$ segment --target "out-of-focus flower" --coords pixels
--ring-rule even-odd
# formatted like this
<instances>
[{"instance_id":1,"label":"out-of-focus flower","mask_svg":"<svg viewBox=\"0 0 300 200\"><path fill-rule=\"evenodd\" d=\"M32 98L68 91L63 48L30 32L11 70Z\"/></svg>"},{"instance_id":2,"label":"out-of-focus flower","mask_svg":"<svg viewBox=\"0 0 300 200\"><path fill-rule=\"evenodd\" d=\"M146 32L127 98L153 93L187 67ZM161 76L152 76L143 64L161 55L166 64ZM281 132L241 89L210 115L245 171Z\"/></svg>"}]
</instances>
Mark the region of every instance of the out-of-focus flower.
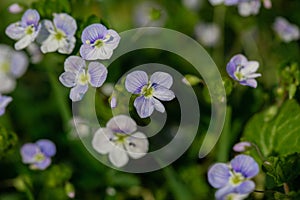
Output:
<instances>
[{"instance_id":1,"label":"out-of-focus flower","mask_svg":"<svg viewBox=\"0 0 300 200\"><path fill-rule=\"evenodd\" d=\"M117 107L117 98L113 96L112 96L110 100L110 107L113 108Z\"/></svg>"},{"instance_id":2,"label":"out-of-focus flower","mask_svg":"<svg viewBox=\"0 0 300 200\"><path fill-rule=\"evenodd\" d=\"M12 4L8 7L8 11L13 14L17 14L23 11L23 7L21 6L19 5L21 4L15 3L13 4Z\"/></svg>"},{"instance_id":3,"label":"out-of-focus flower","mask_svg":"<svg viewBox=\"0 0 300 200\"><path fill-rule=\"evenodd\" d=\"M219 26L213 23L200 23L195 26L195 33L196 37L200 42L202 44L206 46L211 47L215 46L218 42L219 41L221 32Z\"/></svg>"},{"instance_id":4,"label":"out-of-focus flower","mask_svg":"<svg viewBox=\"0 0 300 200\"><path fill-rule=\"evenodd\" d=\"M71 139L75 139L87 137L90 133L90 127L88 121L83 119L82 118L78 116L74 116L69 122L70 127L69 138Z\"/></svg>"},{"instance_id":5,"label":"out-of-focus flower","mask_svg":"<svg viewBox=\"0 0 300 200\"><path fill-rule=\"evenodd\" d=\"M80 54L84 60L95 60L99 59L103 60L108 59L112 56L113 52L114 49L118 46L120 39L120 37L117 32L111 29L107 29L106 27L101 24L92 24L85 28L82 33L81 39L83 44L82 45L80 49Z\"/></svg>"},{"instance_id":6,"label":"out-of-focus flower","mask_svg":"<svg viewBox=\"0 0 300 200\"><path fill-rule=\"evenodd\" d=\"M134 102L134 107L136 108L138 115L142 118L148 117L153 113L154 109L160 112L165 112L164 105L158 100L166 101L170 101L175 98L174 92L170 90L173 83L173 79L171 75L167 73L163 72L156 72L150 76L150 80L148 80L148 76L146 72L142 71L134 71L127 75L125 82L125 86L127 91L131 93L139 95Z\"/></svg>"},{"instance_id":7,"label":"out-of-focus flower","mask_svg":"<svg viewBox=\"0 0 300 200\"><path fill-rule=\"evenodd\" d=\"M52 22L48 20L44 20L42 23L42 30L39 37L45 38L41 46L41 50L43 53L54 52L58 50L59 53L65 54L69 54L73 51L75 44L76 40L74 36L77 29L77 25L75 19L67 14L63 13L59 14L54 14L53 24Z\"/></svg>"},{"instance_id":8,"label":"out-of-focus flower","mask_svg":"<svg viewBox=\"0 0 300 200\"><path fill-rule=\"evenodd\" d=\"M210 4L214 6L217 5L224 3L224 0L209 0L210 3L212 3Z\"/></svg>"},{"instance_id":9,"label":"out-of-focus flower","mask_svg":"<svg viewBox=\"0 0 300 200\"><path fill-rule=\"evenodd\" d=\"M261 1L259 0L240 0L238 4L238 10L240 15L244 17L246 17L252 15L257 15L259 12L261 5Z\"/></svg>"},{"instance_id":10,"label":"out-of-focus flower","mask_svg":"<svg viewBox=\"0 0 300 200\"><path fill-rule=\"evenodd\" d=\"M300 38L300 34L299 27L295 25L288 22L285 18L281 17L277 17L274 22L273 27L274 30L283 41L287 43L293 41L297 40Z\"/></svg>"},{"instance_id":11,"label":"out-of-focus flower","mask_svg":"<svg viewBox=\"0 0 300 200\"><path fill-rule=\"evenodd\" d=\"M43 60L43 55L39 47L36 43L31 43L27 48L28 54L29 52L31 62L35 64L41 62L42 58Z\"/></svg>"},{"instance_id":12,"label":"out-of-focus flower","mask_svg":"<svg viewBox=\"0 0 300 200\"><path fill-rule=\"evenodd\" d=\"M218 189L215 195L216 199L221 200L226 199L233 195L239 195L239 198L242 199L241 194L246 196L252 192L255 188L255 183L252 181L250 179L256 176L259 172L259 167L255 160L251 157L246 155L239 155L231 160L230 164L218 163L214 164L208 171L208 181L213 187Z\"/></svg>"},{"instance_id":13,"label":"out-of-focus flower","mask_svg":"<svg viewBox=\"0 0 300 200\"><path fill-rule=\"evenodd\" d=\"M111 83L107 83L103 84L103 86L101 87L101 91L104 95L108 97L113 93L114 89L114 85Z\"/></svg>"},{"instance_id":14,"label":"out-of-focus flower","mask_svg":"<svg viewBox=\"0 0 300 200\"><path fill-rule=\"evenodd\" d=\"M272 4L271 0L263 0L264 7L267 9L268 9L272 8Z\"/></svg>"},{"instance_id":15,"label":"out-of-focus flower","mask_svg":"<svg viewBox=\"0 0 300 200\"><path fill-rule=\"evenodd\" d=\"M233 150L236 152L244 152L252 146L250 142L240 142L238 143L233 146Z\"/></svg>"},{"instance_id":16,"label":"out-of-focus flower","mask_svg":"<svg viewBox=\"0 0 300 200\"><path fill-rule=\"evenodd\" d=\"M137 27L143 27L147 26L152 27L161 27L165 24L167 16L167 14L164 8L158 4L154 2L150 2L146 1L147 2L143 2L137 5L134 11L134 21Z\"/></svg>"},{"instance_id":17,"label":"out-of-focus flower","mask_svg":"<svg viewBox=\"0 0 300 200\"><path fill-rule=\"evenodd\" d=\"M251 87L256 88L257 86L257 81L254 79L256 78L261 76L262 75L258 73L254 73L258 70L260 64L256 61L248 61L246 57L240 54L238 54L231 58L231 59L227 65L226 70L230 77L237 81L242 85L250 86Z\"/></svg>"},{"instance_id":18,"label":"out-of-focus flower","mask_svg":"<svg viewBox=\"0 0 300 200\"><path fill-rule=\"evenodd\" d=\"M20 50L25 48L31 43L35 40L41 28L41 26L39 22L40 18L39 14L36 10L28 9L24 14L22 17L21 21L12 24L7 27L5 33L11 38L15 40L18 40L15 44L14 46L16 50Z\"/></svg>"},{"instance_id":19,"label":"out-of-focus flower","mask_svg":"<svg viewBox=\"0 0 300 200\"><path fill-rule=\"evenodd\" d=\"M23 163L28 164L30 164L30 168L33 169L45 170L51 163L51 157L53 157L56 153L56 148L55 144L51 141L46 139L42 139L40 140L39 140L35 143L28 143L23 145L20 151L22 158Z\"/></svg>"},{"instance_id":20,"label":"out-of-focus flower","mask_svg":"<svg viewBox=\"0 0 300 200\"><path fill-rule=\"evenodd\" d=\"M11 92L15 89L16 85L16 79L20 77L26 72L28 65L28 59L25 53L20 51L16 51L14 50L9 46L0 43L0 93L7 93Z\"/></svg>"},{"instance_id":21,"label":"out-of-focus flower","mask_svg":"<svg viewBox=\"0 0 300 200\"><path fill-rule=\"evenodd\" d=\"M203 0L182 0L183 5L187 8L191 10L198 10L202 4L203 2Z\"/></svg>"},{"instance_id":22,"label":"out-of-focus flower","mask_svg":"<svg viewBox=\"0 0 300 200\"><path fill-rule=\"evenodd\" d=\"M130 157L134 159L138 159L146 155L148 151L148 141L146 135L140 132L136 132L137 126L134 120L129 117L125 115L118 115L109 120L105 128L101 128L97 130L94 136L92 141L92 145L95 150L101 154L108 154L109 159L112 164L117 167L121 167L125 166L128 162Z\"/></svg>"},{"instance_id":23,"label":"out-of-focus flower","mask_svg":"<svg viewBox=\"0 0 300 200\"><path fill-rule=\"evenodd\" d=\"M64 67L65 71L59 78L60 82L65 86L71 88L70 95L70 99L75 102L76 101L80 101L83 97L86 92L87 92L89 83L93 87L100 87L105 82L107 75L107 71L106 67L102 64L98 62L90 62L87 67L85 62L81 57L75 56L70 56L65 60Z\"/></svg>"},{"instance_id":24,"label":"out-of-focus flower","mask_svg":"<svg viewBox=\"0 0 300 200\"><path fill-rule=\"evenodd\" d=\"M4 115L5 113L6 108L9 103L13 100L12 97L6 96L0 94L0 116Z\"/></svg>"}]
</instances>

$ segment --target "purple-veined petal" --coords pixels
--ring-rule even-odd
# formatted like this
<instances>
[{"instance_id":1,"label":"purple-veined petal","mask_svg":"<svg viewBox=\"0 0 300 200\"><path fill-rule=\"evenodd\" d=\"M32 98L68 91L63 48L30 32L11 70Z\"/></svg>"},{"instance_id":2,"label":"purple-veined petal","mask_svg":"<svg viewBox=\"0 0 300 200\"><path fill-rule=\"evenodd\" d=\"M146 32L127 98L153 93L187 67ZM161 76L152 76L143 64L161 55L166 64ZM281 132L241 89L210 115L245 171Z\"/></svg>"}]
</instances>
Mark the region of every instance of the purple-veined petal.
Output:
<instances>
[{"instance_id":1,"label":"purple-veined petal","mask_svg":"<svg viewBox=\"0 0 300 200\"><path fill-rule=\"evenodd\" d=\"M47 157L44 157L46 158L41 161L42 162L37 162L32 165L32 168L35 169L43 170L47 168L51 163L51 158Z\"/></svg>"},{"instance_id":2,"label":"purple-veined petal","mask_svg":"<svg viewBox=\"0 0 300 200\"><path fill-rule=\"evenodd\" d=\"M229 76L235 80L237 80L234 73L236 72L237 66L234 62L229 62L226 67L226 70Z\"/></svg>"},{"instance_id":3,"label":"purple-veined petal","mask_svg":"<svg viewBox=\"0 0 300 200\"><path fill-rule=\"evenodd\" d=\"M241 73L245 75L251 74L255 72L256 72L259 67L259 63L256 61L250 61L246 63L244 67L240 70Z\"/></svg>"},{"instance_id":4,"label":"purple-veined petal","mask_svg":"<svg viewBox=\"0 0 300 200\"><path fill-rule=\"evenodd\" d=\"M40 151L39 147L35 144L31 143L26 143L28 144L24 144L21 148L20 153L22 157L22 162L26 164L30 163L34 163L35 161L35 155L39 153Z\"/></svg>"},{"instance_id":5,"label":"purple-veined petal","mask_svg":"<svg viewBox=\"0 0 300 200\"><path fill-rule=\"evenodd\" d=\"M174 92L166 88L161 86L157 86L156 88L155 86L155 89L153 93L153 96L163 101L170 101L175 98L175 94L173 93Z\"/></svg>"},{"instance_id":6,"label":"purple-veined petal","mask_svg":"<svg viewBox=\"0 0 300 200\"><path fill-rule=\"evenodd\" d=\"M52 34L50 34L48 38L42 43L41 48L42 53L55 52L59 47L59 41L57 40L56 39L54 35Z\"/></svg>"},{"instance_id":7,"label":"purple-veined petal","mask_svg":"<svg viewBox=\"0 0 300 200\"><path fill-rule=\"evenodd\" d=\"M246 79L248 80L241 81L240 84L242 85L249 86L255 88L257 87L257 81L254 79Z\"/></svg>"},{"instance_id":8,"label":"purple-veined petal","mask_svg":"<svg viewBox=\"0 0 300 200\"><path fill-rule=\"evenodd\" d=\"M125 83L125 87L128 92L135 94L139 94L141 91L142 87L143 87L148 84L148 75L143 71L136 71L129 73L126 77Z\"/></svg>"},{"instance_id":9,"label":"purple-veined petal","mask_svg":"<svg viewBox=\"0 0 300 200\"><path fill-rule=\"evenodd\" d=\"M26 72L28 64L28 59L25 53L23 52L14 52L11 58L11 73L15 78L19 78L20 77Z\"/></svg>"},{"instance_id":10,"label":"purple-veined petal","mask_svg":"<svg viewBox=\"0 0 300 200\"><path fill-rule=\"evenodd\" d=\"M106 46L98 47L93 47L89 45L83 44L80 49L80 55L86 60L95 60L100 59L104 60L105 59L109 59L111 56L113 52L111 49L107 48L104 47Z\"/></svg>"},{"instance_id":11,"label":"purple-veined petal","mask_svg":"<svg viewBox=\"0 0 300 200\"><path fill-rule=\"evenodd\" d=\"M215 164L209 169L208 174L208 180L211 185L215 188L219 188L223 187L227 184L228 184L230 176L230 170L228 165L222 163L218 163L216 164Z\"/></svg>"},{"instance_id":12,"label":"purple-veined petal","mask_svg":"<svg viewBox=\"0 0 300 200\"><path fill-rule=\"evenodd\" d=\"M60 75L59 79L62 84L67 87L72 87L76 86L76 74L75 74L72 72L67 71L65 72L64 73Z\"/></svg>"},{"instance_id":13,"label":"purple-veined petal","mask_svg":"<svg viewBox=\"0 0 300 200\"><path fill-rule=\"evenodd\" d=\"M33 34L29 35L26 35L20 39L20 40L16 42L14 46L16 50L21 50L27 47L28 45L29 47L29 44L33 42L35 38L35 35Z\"/></svg>"},{"instance_id":14,"label":"purple-veined petal","mask_svg":"<svg viewBox=\"0 0 300 200\"><path fill-rule=\"evenodd\" d=\"M96 40L101 39L103 40L107 34L107 28L101 24L94 24L90 25L83 30L81 38L83 44L87 44L88 43L93 44Z\"/></svg>"},{"instance_id":15,"label":"purple-veined petal","mask_svg":"<svg viewBox=\"0 0 300 200\"><path fill-rule=\"evenodd\" d=\"M148 148L149 144L146 135L140 132L133 133L130 137L126 138L125 147L130 157L134 159L138 159L144 156L145 156L148 151Z\"/></svg>"},{"instance_id":16,"label":"purple-veined petal","mask_svg":"<svg viewBox=\"0 0 300 200\"><path fill-rule=\"evenodd\" d=\"M64 54L68 54L72 53L73 49L74 49L76 40L75 37L70 37L72 38L68 38L62 41L59 46L58 51L60 53Z\"/></svg>"},{"instance_id":17,"label":"purple-veined petal","mask_svg":"<svg viewBox=\"0 0 300 200\"><path fill-rule=\"evenodd\" d=\"M137 128L136 122L131 118L125 115L119 115L114 117L107 122L106 127L112 131L113 132L118 133L122 133L129 134L135 132Z\"/></svg>"},{"instance_id":18,"label":"purple-veined petal","mask_svg":"<svg viewBox=\"0 0 300 200\"><path fill-rule=\"evenodd\" d=\"M245 66L243 65L247 64L248 60L247 59L244 55L240 54L239 54L235 55L235 56L231 58L230 62L233 62L236 66L238 65Z\"/></svg>"},{"instance_id":19,"label":"purple-veined petal","mask_svg":"<svg viewBox=\"0 0 300 200\"><path fill-rule=\"evenodd\" d=\"M154 98L153 97L154 105L155 109L160 112L163 113L165 112L165 108L163 104L158 100Z\"/></svg>"},{"instance_id":20,"label":"purple-veined petal","mask_svg":"<svg viewBox=\"0 0 300 200\"><path fill-rule=\"evenodd\" d=\"M54 14L54 18L53 21L56 28L61 30L68 36L73 36L75 33L77 29L77 25L75 20L74 19L74 18L67 14L63 13L59 14Z\"/></svg>"},{"instance_id":21,"label":"purple-veined petal","mask_svg":"<svg viewBox=\"0 0 300 200\"><path fill-rule=\"evenodd\" d=\"M40 17L39 13L35 10L31 9L28 9L24 14L22 17L22 24L26 25L27 26L32 25L37 26L39 22L40 18Z\"/></svg>"},{"instance_id":22,"label":"purple-veined petal","mask_svg":"<svg viewBox=\"0 0 300 200\"><path fill-rule=\"evenodd\" d=\"M85 62L81 57L77 56L71 56L67 58L64 63L64 67L65 71L72 72L76 74L77 74L83 69L86 67L86 63Z\"/></svg>"},{"instance_id":23,"label":"purple-veined petal","mask_svg":"<svg viewBox=\"0 0 300 200\"><path fill-rule=\"evenodd\" d=\"M94 135L92 142L92 145L95 150L99 153L102 154L106 154L112 151L113 148L115 148L114 145L113 141L115 138L114 134L113 133L110 129L106 128L99 128Z\"/></svg>"},{"instance_id":24,"label":"purple-veined petal","mask_svg":"<svg viewBox=\"0 0 300 200\"><path fill-rule=\"evenodd\" d=\"M109 48L113 50L113 49L117 48L117 45L118 47L120 41L120 37L118 33L116 31L109 29L107 32L107 36L105 36L109 38L105 41L105 45Z\"/></svg>"},{"instance_id":25,"label":"purple-veined petal","mask_svg":"<svg viewBox=\"0 0 300 200\"><path fill-rule=\"evenodd\" d=\"M117 167L121 167L125 166L128 163L129 159L129 158L126 151L124 150L123 145L119 143L115 143L114 146L114 147L110 153L109 154L109 159L112 164Z\"/></svg>"},{"instance_id":26,"label":"purple-veined petal","mask_svg":"<svg viewBox=\"0 0 300 200\"><path fill-rule=\"evenodd\" d=\"M152 98L146 98L143 96L139 96L141 97L137 97L134 102L134 107L135 107L138 114L141 118L145 118L151 116L154 110L154 100L153 102Z\"/></svg>"},{"instance_id":27,"label":"purple-veined petal","mask_svg":"<svg viewBox=\"0 0 300 200\"><path fill-rule=\"evenodd\" d=\"M89 74L90 78L89 83L94 87L98 87L102 86L105 81L107 77L107 72L108 74L106 67L102 64L98 62L91 62L88 67L88 69L87 73Z\"/></svg>"},{"instance_id":28,"label":"purple-veined petal","mask_svg":"<svg viewBox=\"0 0 300 200\"><path fill-rule=\"evenodd\" d=\"M254 191L255 187L255 185L253 181L248 180L244 182L239 185L235 188L235 191L240 194L248 194Z\"/></svg>"},{"instance_id":29,"label":"purple-veined petal","mask_svg":"<svg viewBox=\"0 0 300 200\"><path fill-rule=\"evenodd\" d=\"M237 155L230 163L232 168L235 172L239 172L240 173L246 178L251 178L255 176L259 173L259 167L255 160L251 157L246 155Z\"/></svg>"},{"instance_id":30,"label":"purple-veined petal","mask_svg":"<svg viewBox=\"0 0 300 200\"><path fill-rule=\"evenodd\" d=\"M152 74L150 78L150 82L151 84L160 85L168 89L170 89L170 87L171 87L173 83L173 79L171 75L167 73L163 72L156 72Z\"/></svg>"},{"instance_id":31,"label":"purple-veined petal","mask_svg":"<svg viewBox=\"0 0 300 200\"><path fill-rule=\"evenodd\" d=\"M7 75L2 73L0 73L0 93L8 93L12 92L15 88L16 87L16 83L15 79L14 79Z\"/></svg>"},{"instance_id":32,"label":"purple-veined petal","mask_svg":"<svg viewBox=\"0 0 300 200\"><path fill-rule=\"evenodd\" d=\"M75 87L71 89L70 94L70 98L73 102L80 101L83 97L85 93L86 93L88 89L88 85L87 84L85 85L78 85Z\"/></svg>"},{"instance_id":33,"label":"purple-veined petal","mask_svg":"<svg viewBox=\"0 0 300 200\"><path fill-rule=\"evenodd\" d=\"M217 190L215 194L215 198L218 200L226 200L227 195L232 194L230 193L234 193L234 189L235 189L234 187L230 185L227 185Z\"/></svg>"},{"instance_id":34,"label":"purple-veined petal","mask_svg":"<svg viewBox=\"0 0 300 200\"><path fill-rule=\"evenodd\" d=\"M56 153L56 148L55 144L51 141L46 139L40 139L42 140L38 140L36 143L39 147L42 153L48 157L51 157L55 155Z\"/></svg>"},{"instance_id":35,"label":"purple-veined petal","mask_svg":"<svg viewBox=\"0 0 300 200\"><path fill-rule=\"evenodd\" d=\"M16 22L18 23L14 23L8 26L5 31L6 35L12 39L17 40L18 40L23 37L24 37L25 33L25 28L21 26L20 27L20 22Z\"/></svg>"}]
</instances>

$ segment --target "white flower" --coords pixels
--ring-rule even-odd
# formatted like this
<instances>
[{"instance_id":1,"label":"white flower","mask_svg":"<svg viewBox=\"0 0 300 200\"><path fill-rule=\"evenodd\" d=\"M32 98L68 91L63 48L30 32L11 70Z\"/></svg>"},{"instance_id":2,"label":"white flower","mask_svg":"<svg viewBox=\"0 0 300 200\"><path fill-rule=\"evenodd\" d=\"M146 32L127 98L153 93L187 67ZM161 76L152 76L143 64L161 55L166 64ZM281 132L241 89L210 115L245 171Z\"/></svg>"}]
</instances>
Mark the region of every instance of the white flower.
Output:
<instances>
[{"instance_id":1,"label":"white flower","mask_svg":"<svg viewBox=\"0 0 300 200\"><path fill-rule=\"evenodd\" d=\"M216 45L220 38L221 32L219 26L213 23L199 23L195 28L195 33L197 38L201 43L202 44L209 47L212 47Z\"/></svg>"},{"instance_id":2,"label":"white flower","mask_svg":"<svg viewBox=\"0 0 300 200\"><path fill-rule=\"evenodd\" d=\"M130 157L134 159L138 159L146 155L148 151L148 141L146 135L140 132L136 132L137 126L134 120L129 117L125 115L118 115L109 120L105 128L101 128L97 130L94 136L92 141L92 145L95 150L101 154L108 154L109 159L112 164L117 167L121 167L125 166L128 162Z\"/></svg>"}]
</instances>

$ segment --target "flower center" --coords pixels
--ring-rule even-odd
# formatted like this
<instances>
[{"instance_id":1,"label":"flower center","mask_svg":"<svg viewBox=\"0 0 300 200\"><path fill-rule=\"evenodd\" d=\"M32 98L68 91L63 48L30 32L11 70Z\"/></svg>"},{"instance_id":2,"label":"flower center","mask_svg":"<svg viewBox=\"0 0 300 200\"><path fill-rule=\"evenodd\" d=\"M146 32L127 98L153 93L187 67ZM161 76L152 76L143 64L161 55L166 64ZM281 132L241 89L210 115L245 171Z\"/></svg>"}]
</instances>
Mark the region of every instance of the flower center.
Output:
<instances>
[{"instance_id":1,"label":"flower center","mask_svg":"<svg viewBox=\"0 0 300 200\"><path fill-rule=\"evenodd\" d=\"M44 160L45 158L44 154L40 153L39 153L34 156L34 160L37 162L40 162Z\"/></svg>"},{"instance_id":2,"label":"flower center","mask_svg":"<svg viewBox=\"0 0 300 200\"><path fill-rule=\"evenodd\" d=\"M0 71L4 73L8 73L10 70L10 66L9 62L2 62L4 63L0 63Z\"/></svg>"},{"instance_id":3,"label":"flower center","mask_svg":"<svg viewBox=\"0 0 300 200\"><path fill-rule=\"evenodd\" d=\"M147 84L149 85L144 86L141 91L141 94L146 97L152 97L153 95L154 89L151 84Z\"/></svg>"},{"instance_id":4,"label":"flower center","mask_svg":"<svg viewBox=\"0 0 300 200\"><path fill-rule=\"evenodd\" d=\"M31 26L26 27L25 32L26 35L30 35L34 33L35 29L33 25L29 25Z\"/></svg>"},{"instance_id":5,"label":"flower center","mask_svg":"<svg viewBox=\"0 0 300 200\"><path fill-rule=\"evenodd\" d=\"M126 142L125 141L128 136L127 134L121 134L117 133L116 135L115 133L116 137L115 142L122 143L122 144Z\"/></svg>"},{"instance_id":6,"label":"flower center","mask_svg":"<svg viewBox=\"0 0 300 200\"><path fill-rule=\"evenodd\" d=\"M234 75L237 79L238 80L240 81L245 79L245 77L243 73L242 74L241 69L244 67L240 65L238 65L236 71L235 70Z\"/></svg>"},{"instance_id":7,"label":"flower center","mask_svg":"<svg viewBox=\"0 0 300 200\"><path fill-rule=\"evenodd\" d=\"M84 85L86 85L90 79L90 78L89 74L81 73L79 76L78 80L79 84Z\"/></svg>"},{"instance_id":8,"label":"flower center","mask_svg":"<svg viewBox=\"0 0 300 200\"><path fill-rule=\"evenodd\" d=\"M233 185L239 185L241 183L245 180L245 178L241 173L237 173L233 172L230 178L229 182Z\"/></svg>"},{"instance_id":9,"label":"flower center","mask_svg":"<svg viewBox=\"0 0 300 200\"><path fill-rule=\"evenodd\" d=\"M99 39L95 41L94 46L98 48L102 47L104 43L101 39Z\"/></svg>"},{"instance_id":10,"label":"flower center","mask_svg":"<svg viewBox=\"0 0 300 200\"><path fill-rule=\"evenodd\" d=\"M54 36L56 40L60 40L59 41L65 38L66 34L65 36L65 33L59 30L58 29Z\"/></svg>"}]
</instances>

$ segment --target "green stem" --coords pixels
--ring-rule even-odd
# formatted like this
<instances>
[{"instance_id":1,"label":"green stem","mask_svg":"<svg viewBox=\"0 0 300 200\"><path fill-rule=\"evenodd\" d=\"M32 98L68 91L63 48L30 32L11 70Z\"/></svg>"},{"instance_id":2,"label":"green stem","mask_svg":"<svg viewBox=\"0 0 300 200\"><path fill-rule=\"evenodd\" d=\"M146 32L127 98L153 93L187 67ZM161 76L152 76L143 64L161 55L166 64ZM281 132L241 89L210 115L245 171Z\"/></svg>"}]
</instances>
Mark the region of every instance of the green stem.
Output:
<instances>
[{"instance_id":1,"label":"green stem","mask_svg":"<svg viewBox=\"0 0 300 200\"><path fill-rule=\"evenodd\" d=\"M24 181L25 185L25 192L28 199L29 200L34 200L34 197L32 193L28 184Z\"/></svg>"}]
</instances>

